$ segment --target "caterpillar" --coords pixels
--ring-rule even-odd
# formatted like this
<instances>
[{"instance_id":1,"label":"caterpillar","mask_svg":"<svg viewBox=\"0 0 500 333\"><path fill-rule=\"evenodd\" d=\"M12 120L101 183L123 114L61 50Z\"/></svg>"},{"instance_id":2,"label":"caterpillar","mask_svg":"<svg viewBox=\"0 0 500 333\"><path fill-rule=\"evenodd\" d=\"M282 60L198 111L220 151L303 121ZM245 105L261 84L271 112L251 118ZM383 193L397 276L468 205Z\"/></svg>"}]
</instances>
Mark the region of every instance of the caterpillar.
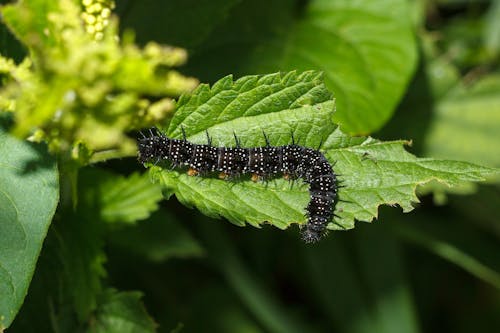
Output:
<instances>
[{"instance_id":1,"label":"caterpillar","mask_svg":"<svg viewBox=\"0 0 500 333\"><path fill-rule=\"evenodd\" d=\"M210 173L215 172L221 173L221 178L232 180L244 174L252 174L252 180L266 180L281 174L287 179L296 179L300 178L309 185L310 200L306 208L307 222L301 231L302 239L307 243L313 243L318 241L326 234L326 226L333 219L335 206L338 200L338 184L337 177L330 163L319 150L301 146L296 144L292 134L292 144L281 146L271 146L265 133L266 146L243 148L235 134L236 147L216 147L212 145L212 141L207 131L208 144L197 144L187 141L183 130L184 139L174 139L167 136L155 128L149 130L149 136L142 134L138 141L139 162L143 164L149 162L169 161L173 167L189 166L188 174L205 176Z\"/></svg>"}]
</instances>

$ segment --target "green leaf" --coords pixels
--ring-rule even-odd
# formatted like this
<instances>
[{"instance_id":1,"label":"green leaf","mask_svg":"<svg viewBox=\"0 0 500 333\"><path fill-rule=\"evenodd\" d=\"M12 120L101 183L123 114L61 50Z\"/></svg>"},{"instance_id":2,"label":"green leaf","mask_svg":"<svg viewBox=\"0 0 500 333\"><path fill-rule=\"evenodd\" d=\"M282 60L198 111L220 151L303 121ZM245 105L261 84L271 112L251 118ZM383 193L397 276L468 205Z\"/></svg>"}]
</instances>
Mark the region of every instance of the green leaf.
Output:
<instances>
[{"instance_id":1,"label":"green leaf","mask_svg":"<svg viewBox=\"0 0 500 333\"><path fill-rule=\"evenodd\" d=\"M346 188L340 191L340 198L349 202L340 202L337 207L341 218L338 222L345 227L354 227L353 220L370 221L377 216L377 207L383 204L392 206L399 205L405 213L413 210L415 204L419 202L415 192L417 186L425 184L431 181L437 181L449 186L457 186L469 181L475 182L483 180L485 176L498 171L494 169L480 166L465 162L427 158L418 158L406 151L403 146L408 142L400 141L392 141L384 142L370 138L350 138L337 129L325 143L326 155L329 160L337 162L335 169L340 174Z\"/></svg>"},{"instance_id":2,"label":"green leaf","mask_svg":"<svg viewBox=\"0 0 500 333\"><path fill-rule=\"evenodd\" d=\"M106 275L105 265L106 255L104 251L106 232L108 226L103 219L103 211L107 211L106 200L102 199L106 189L113 190L113 186L125 183L130 179L135 180L131 185L135 188L137 177L125 178L112 173L103 171L95 167L82 169L79 174L78 185L78 203L76 207L69 205L60 205L57 216L51 227L44 244L44 248L37 267L37 272L30 288L30 293L20 315L14 323L21 327L30 327L34 322L47 321L48 316L53 319L49 322L53 331L62 332L77 332L77 328L85 325L92 320L93 313L99 305L99 299L103 292L103 279ZM145 207L140 215L149 215L148 206L154 206L149 202L142 202ZM158 186L152 185L146 176L147 187L155 189L154 193L159 195ZM52 307L46 308L48 298ZM111 200L111 206L116 205L117 201ZM40 310L41 305L45 311Z\"/></svg>"},{"instance_id":3,"label":"green leaf","mask_svg":"<svg viewBox=\"0 0 500 333\"><path fill-rule=\"evenodd\" d=\"M85 322L97 305L97 297L103 292L102 279L107 275L104 266L106 258L104 251L104 225L98 218L94 206L79 205L76 211L70 208L61 213L61 220L53 225L53 235L51 231L48 244L55 255L49 262L54 271L55 281L52 289L59 292L57 306L61 307L56 313L61 321L68 314L64 311L75 312L79 322ZM71 305L68 310L64 308Z\"/></svg>"},{"instance_id":4,"label":"green leaf","mask_svg":"<svg viewBox=\"0 0 500 333\"><path fill-rule=\"evenodd\" d=\"M406 88L414 70L417 58L415 41L407 1L401 0L358 1L340 0L314 0L301 7L290 1L281 1L277 4L270 4L266 1L245 1L235 10L224 26L214 32L200 52L194 54L190 64L193 71L205 79L231 72L238 76L248 73L266 73L282 70L324 70L326 85L336 93L339 111L334 117L344 131L365 134L379 129L389 119Z\"/></svg>"},{"instance_id":5,"label":"green leaf","mask_svg":"<svg viewBox=\"0 0 500 333\"><path fill-rule=\"evenodd\" d=\"M45 238L59 199L58 174L55 162L47 153L44 147L16 139L9 135L0 127L0 188L0 330L4 327L8 327L11 323L22 304L27 292L43 242Z\"/></svg>"},{"instance_id":6,"label":"green leaf","mask_svg":"<svg viewBox=\"0 0 500 333\"><path fill-rule=\"evenodd\" d=\"M79 181L82 188L81 194L86 202L91 206L98 207L100 216L103 221L114 223L114 222L131 223L147 218L150 214L158 209L158 203L162 198L160 186L152 184L149 176L145 174L134 173L127 177L122 176L96 168L84 168L80 173L80 177Z\"/></svg>"},{"instance_id":7,"label":"green leaf","mask_svg":"<svg viewBox=\"0 0 500 333\"><path fill-rule=\"evenodd\" d=\"M99 306L96 311L95 318L91 324L88 332L97 333L139 333L156 332L154 321L150 318L140 300L143 295L139 292L118 292L112 289L109 289L102 295Z\"/></svg>"},{"instance_id":8,"label":"green leaf","mask_svg":"<svg viewBox=\"0 0 500 333\"><path fill-rule=\"evenodd\" d=\"M31 332L35 326L37 332L82 332L81 328L85 327L97 305L96 299L102 292L101 279L104 274L103 232L99 226L103 223L92 223L91 215L86 215L84 210L75 211L71 206L65 213L61 203L52 223L42 249L28 294L20 311L9 330L13 332Z\"/></svg>"},{"instance_id":9,"label":"green leaf","mask_svg":"<svg viewBox=\"0 0 500 333\"><path fill-rule=\"evenodd\" d=\"M211 88L202 85L191 95L180 99L178 109L166 134L172 137L181 137L181 127L185 129L188 139L198 143L205 143L205 129L212 136L214 145L235 146L233 132L237 134L243 147L263 146L265 142L262 131L266 133L272 145L290 144L292 132L301 145L316 148L323 142L322 150L345 186L339 190L340 200L335 211L339 218L329 225L330 229L346 229L354 227L354 220L370 221L377 216L378 205L400 205L406 213L413 209L413 204L418 202L415 192L417 186L435 180L453 186L466 181L478 181L495 170L468 163L424 158L420 159L404 150L405 141L382 142L371 138L352 138L343 133L332 121L335 105L317 73L308 72L298 75L293 72L282 76L274 74L257 77L253 76L245 77L233 83L229 77L222 79ZM167 189L174 192L179 200L189 206L195 206L206 215L214 217L223 216L241 227L247 223L257 226L266 221L279 228L287 228L291 223L305 223L304 209L309 199L307 186L299 182L293 185L283 179L272 180L267 184L255 183L245 178L235 183L214 178L191 177L182 172L164 169L156 175Z\"/></svg>"},{"instance_id":10,"label":"green leaf","mask_svg":"<svg viewBox=\"0 0 500 333\"><path fill-rule=\"evenodd\" d=\"M110 236L110 240L113 245L139 255L143 256L149 260L156 262L160 262L173 257L187 258L188 257L199 257L204 255L204 250L191 234L183 226L175 217L163 210L159 210L148 219L143 221L134 226L127 227L114 231Z\"/></svg>"},{"instance_id":11,"label":"green leaf","mask_svg":"<svg viewBox=\"0 0 500 333\"><path fill-rule=\"evenodd\" d=\"M495 93L500 86L499 74L492 74L486 75L473 83L466 84L461 80L459 71L446 56L436 56L435 43L429 35L422 35L422 42L425 47L425 56L417 75L409 91L398 112L384 130L384 136L389 138L402 136L413 140L416 151L424 155L439 158L461 160L496 167L500 165L495 142L500 139L498 126L500 113L498 106L498 99ZM447 198L446 193L465 194L475 193L477 186L471 183L464 183L460 187L450 188L434 182L420 189L421 193L433 192L436 203L444 203ZM489 182L495 181L495 176L488 177ZM410 127L408 119L412 119Z\"/></svg>"},{"instance_id":12,"label":"green leaf","mask_svg":"<svg viewBox=\"0 0 500 333\"><path fill-rule=\"evenodd\" d=\"M425 140L425 155L443 158L454 158L492 166L500 166L500 155L498 151L498 142L500 142L500 90L500 74L492 74L484 77L470 87L458 86L447 94L439 101L434 113L432 122Z\"/></svg>"},{"instance_id":13,"label":"green leaf","mask_svg":"<svg viewBox=\"0 0 500 333\"><path fill-rule=\"evenodd\" d=\"M448 59L436 57L432 55L435 47L430 36L424 35L421 38L422 47L426 53L422 59L416 74L408 90L397 111L381 132L377 133L383 138L404 138L412 140L415 153L422 154L428 128L433 119L432 114L434 112L435 102L441 98L454 88L459 80L459 71L450 63ZM458 155L455 159L459 159Z\"/></svg>"},{"instance_id":14,"label":"green leaf","mask_svg":"<svg viewBox=\"0 0 500 333\"><path fill-rule=\"evenodd\" d=\"M269 127L275 127L275 132L279 132L279 128L288 130L282 134L281 141L285 142L289 141L292 124L302 141L305 134L311 130L312 126L307 123L311 117L316 117L320 121L327 121L333 126L329 119L332 115L334 104L331 93L323 85L321 72L309 71L298 75L295 71L283 75L278 73L261 76L253 75L244 77L234 82L231 76L227 76L216 83L211 88L205 84L200 86L191 94L182 96L177 105L177 110L170 124L168 131L170 135L180 136L184 127L186 135L206 141L205 129L210 129L209 134L217 141L219 135L231 136L234 144L233 130L237 133L243 144L247 141L264 141L262 134L258 140L249 136L261 127L257 126L260 122L264 123ZM321 135L328 133L324 128L323 132L314 133L319 137L307 139L319 144ZM259 116L259 122L255 121L254 128L249 127L247 118L252 119ZM277 118L280 113L284 117ZM275 136L278 134L268 133Z\"/></svg>"}]
</instances>

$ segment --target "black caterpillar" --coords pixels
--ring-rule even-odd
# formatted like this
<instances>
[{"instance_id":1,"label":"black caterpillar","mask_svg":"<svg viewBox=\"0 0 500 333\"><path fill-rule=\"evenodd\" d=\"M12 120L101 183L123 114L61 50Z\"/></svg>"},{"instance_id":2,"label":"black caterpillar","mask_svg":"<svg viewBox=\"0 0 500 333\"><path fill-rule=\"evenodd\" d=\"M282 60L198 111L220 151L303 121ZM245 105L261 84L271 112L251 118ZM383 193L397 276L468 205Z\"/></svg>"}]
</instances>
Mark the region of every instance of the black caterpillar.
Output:
<instances>
[{"instance_id":1,"label":"black caterpillar","mask_svg":"<svg viewBox=\"0 0 500 333\"><path fill-rule=\"evenodd\" d=\"M290 179L301 178L310 185L309 191L311 199L306 208L308 220L302 231L302 238L307 244L319 241L326 232L326 227L334 215L334 208L338 200L337 195L338 184L336 175L327 159L319 150L309 148L298 145L292 137L292 144L284 146L271 146L266 136L266 146L249 148L242 148L238 139L235 134L236 147L214 147L207 132L208 144L195 144L187 141L184 133L184 139L171 139L156 129L150 129L150 136L142 135L138 142L139 152L138 160L142 163L164 160L171 162L174 168L185 165L190 166L189 175L205 175L211 172L221 172L224 179L233 179L243 174L252 174L252 180L266 180L281 174Z\"/></svg>"}]
</instances>

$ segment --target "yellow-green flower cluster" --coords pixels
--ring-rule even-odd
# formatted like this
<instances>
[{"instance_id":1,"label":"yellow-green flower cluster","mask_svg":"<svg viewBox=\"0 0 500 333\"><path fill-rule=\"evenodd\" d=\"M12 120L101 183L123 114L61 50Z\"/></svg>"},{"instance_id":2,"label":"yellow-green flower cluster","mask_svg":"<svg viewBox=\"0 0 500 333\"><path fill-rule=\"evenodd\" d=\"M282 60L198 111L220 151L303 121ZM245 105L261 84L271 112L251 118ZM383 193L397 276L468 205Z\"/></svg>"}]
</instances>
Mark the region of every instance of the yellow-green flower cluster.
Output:
<instances>
[{"instance_id":1,"label":"yellow-green flower cluster","mask_svg":"<svg viewBox=\"0 0 500 333\"><path fill-rule=\"evenodd\" d=\"M125 34L121 39L117 38L117 19L111 14L107 28L102 31L98 41L81 22L82 9L72 0L56 0L37 7L41 2L25 1L3 7L1 12L10 29L30 51L30 57L19 66L7 59L0 59L0 72L4 78L0 91L0 109L13 112L15 123L12 132L21 137L29 137L34 141L46 141L51 151L57 153L63 159L81 165L105 159L136 155L136 141L127 136L126 132L167 121L175 107L174 98L193 89L199 83L195 79L185 77L173 69L186 61L187 53L183 49L150 43L142 49L135 45L131 34Z\"/></svg>"},{"instance_id":2,"label":"yellow-green flower cluster","mask_svg":"<svg viewBox=\"0 0 500 333\"><path fill-rule=\"evenodd\" d=\"M104 36L104 29L108 26L112 11L114 9L115 5L114 1L110 0L82 0L82 4L84 8L84 10L81 15L84 22L86 31L90 34L97 40L101 40Z\"/></svg>"}]
</instances>

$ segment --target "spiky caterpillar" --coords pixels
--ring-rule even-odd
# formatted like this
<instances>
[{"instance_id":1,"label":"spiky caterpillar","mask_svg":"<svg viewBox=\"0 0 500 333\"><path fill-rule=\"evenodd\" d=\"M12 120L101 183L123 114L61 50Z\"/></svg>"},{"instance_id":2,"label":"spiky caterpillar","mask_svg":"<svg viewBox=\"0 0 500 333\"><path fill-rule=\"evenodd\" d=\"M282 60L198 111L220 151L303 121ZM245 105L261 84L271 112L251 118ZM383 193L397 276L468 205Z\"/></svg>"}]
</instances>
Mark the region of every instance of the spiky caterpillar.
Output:
<instances>
[{"instance_id":1,"label":"spiky caterpillar","mask_svg":"<svg viewBox=\"0 0 500 333\"><path fill-rule=\"evenodd\" d=\"M207 132L208 144L195 144L183 139L172 139L155 129L150 129L150 136L144 136L138 140L139 154L138 160L142 163L167 160L175 167L186 165L190 167L189 175L206 175L211 172L220 172L225 179L232 179L243 174L252 174L252 180L268 179L281 174L290 179L302 178L309 186L310 201L306 208L307 223L302 230L302 238L307 244L319 241L325 233L327 224L331 221L334 214L334 208L338 200L337 195L338 186L336 175L327 159L319 150L301 146L294 142L290 145L280 146L271 146L266 138L267 145L262 147L242 148L237 137L235 135L236 147L213 147Z\"/></svg>"}]
</instances>

